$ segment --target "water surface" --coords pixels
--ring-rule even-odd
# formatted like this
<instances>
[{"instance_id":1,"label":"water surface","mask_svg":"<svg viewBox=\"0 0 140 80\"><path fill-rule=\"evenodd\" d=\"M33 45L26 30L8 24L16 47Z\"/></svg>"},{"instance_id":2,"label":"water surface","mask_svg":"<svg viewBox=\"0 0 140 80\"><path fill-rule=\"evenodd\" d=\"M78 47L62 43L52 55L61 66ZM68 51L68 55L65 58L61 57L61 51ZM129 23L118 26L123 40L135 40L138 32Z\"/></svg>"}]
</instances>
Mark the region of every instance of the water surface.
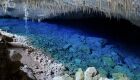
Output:
<instances>
[{"instance_id":1,"label":"water surface","mask_svg":"<svg viewBox=\"0 0 140 80\"><path fill-rule=\"evenodd\" d=\"M112 73L122 73L127 75L129 77L134 79L131 80L138 80L137 75L140 75L140 57L136 55L134 55L139 53L138 46L137 49L132 50L127 47L132 46L127 43L128 45L120 43L110 38L109 36L100 34L101 35L97 35L97 30L95 34L93 33L89 35L88 32L84 32L83 30L76 28L79 25L64 25L56 23L38 22L34 22L30 21L26 22L22 20L12 19L0 19L0 29L13 33L26 36L30 38L30 43L36 47L42 49L44 53L45 54L49 54L53 57L55 61L63 63L68 71L69 74L74 74L74 73L78 68L82 68L84 70L88 67L93 66L97 68L103 75L108 77L112 77ZM86 27L90 25L84 25Z\"/></svg>"}]
</instances>

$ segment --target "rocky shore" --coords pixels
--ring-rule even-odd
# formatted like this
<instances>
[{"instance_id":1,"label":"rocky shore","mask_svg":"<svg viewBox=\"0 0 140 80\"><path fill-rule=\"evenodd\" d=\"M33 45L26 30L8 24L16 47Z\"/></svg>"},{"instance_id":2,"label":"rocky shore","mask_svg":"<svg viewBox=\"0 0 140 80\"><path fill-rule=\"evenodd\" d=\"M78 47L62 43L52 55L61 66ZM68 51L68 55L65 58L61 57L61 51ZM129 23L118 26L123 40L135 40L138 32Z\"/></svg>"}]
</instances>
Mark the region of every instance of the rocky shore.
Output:
<instances>
[{"instance_id":1,"label":"rocky shore","mask_svg":"<svg viewBox=\"0 0 140 80\"><path fill-rule=\"evenodd\" d=\"M14 34L8 33L4 31L0 30L0 58L1 62L0 69L0 80L132 80L127 75L118 72L111 74L113 76L109 79L107 78L106 73L103 69L101 69L93 67L89 67L84 71L83 72L82 68L77 69L76 73L72 75L68 74L68 71L66 67L61 63L56 62L52 57L46 54L43 54L41 50L37 49L32 46L28 44L28 38L23 36L19 36ZM109 65L113 65L112 59L104 57L103 59L110 63L108 63L107 64ZM121 68L122 67L116 66L115 68L120 70Z\"/></svg>"},{"instance_id":2,"label":"rocky shore","mask_svg":"<svg viewBox=\"0 0 140 80\"><path fill-rule=\"evenodd\" d=\"M2 76L0 76L0 80L31 80L29 79L38 80L53 80L51 79L55 76L62 75L64 70L64 66L61 64L60 64L53 62L53 60L46 56L41 53L42 52L38 50L28 46L25 41L26 39L27 38L23 37L4 32L5 31L0 31L1 35L0 36L1 40L1 44L0 46L2 47L1 50L1 61L6 61L2 63L1 68L0 70L2 74ZM18 75L23 76L23 78L21 77L18 78ZM13 74L14 75L16 76L13 78L11 78ZM8 63L6 62L7 57L8 59ZM9 66L11 67L13 64L13 67L11 68L8 67ZM3 68L9 68L4 70ZM18 74L18 71L20 71L20 74ZM8 71L10 70L11 72ZM5 55L6 53L6 57ZM4 74L5 73L7 74Z\"/></svg>"}]
</instances>

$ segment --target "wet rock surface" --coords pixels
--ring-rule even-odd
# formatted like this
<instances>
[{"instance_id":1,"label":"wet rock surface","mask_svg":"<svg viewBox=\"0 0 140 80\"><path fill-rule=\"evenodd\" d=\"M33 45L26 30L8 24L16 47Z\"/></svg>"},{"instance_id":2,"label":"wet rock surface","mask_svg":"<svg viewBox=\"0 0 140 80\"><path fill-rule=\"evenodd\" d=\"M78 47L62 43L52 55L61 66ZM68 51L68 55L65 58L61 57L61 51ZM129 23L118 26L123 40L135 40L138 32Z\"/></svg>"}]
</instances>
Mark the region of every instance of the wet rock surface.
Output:
<instances>
[{"instance_id":1,"label":"wet rock surface","mask_svg":"<svg viewBox=\"0 0 140 80\"><path fill-rule=\"evenodd\" d=\"M0 45L0 80L34 80L30 78L26 73L21 70L20 71L20 66L24 65L19 61L21 57L21 55L16 53L12 52L12 56L11 53L8 49L7 41L8 43L9 41L9 39L12 40L12 38L1 38Z\"/></svg>"}]
</instances>

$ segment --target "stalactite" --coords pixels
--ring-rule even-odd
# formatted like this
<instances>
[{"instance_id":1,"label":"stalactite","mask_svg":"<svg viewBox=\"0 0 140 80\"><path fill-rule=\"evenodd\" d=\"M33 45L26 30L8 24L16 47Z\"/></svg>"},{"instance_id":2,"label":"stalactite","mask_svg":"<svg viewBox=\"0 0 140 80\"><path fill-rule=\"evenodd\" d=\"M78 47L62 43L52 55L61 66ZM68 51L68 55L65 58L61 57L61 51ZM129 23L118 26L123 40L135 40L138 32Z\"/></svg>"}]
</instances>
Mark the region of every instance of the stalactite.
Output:
<instances>
[{"instance_id":1,"label":"stalactite","mask_svg":"<svg viewBox=\"0 0 140 80\"><path fill-rule=\"evenodd\" d=\"M41 14L46 15L43 17L49 16L49 14L54 15L54 16L58 14L65 13L63 14L73 11L77 12L82 11L83 13L87 13L90 14L91 12L90 8L91 9L92 9L96 11L101 11L105 13L108 17L112 16L113 13L113 16L117 17L116 13L117 14L121 14L119 15L126 16L128 18L133 14L135 16L137 16L139 14L138 9L135 8L139 6L134 4L139 1L137 0L73 0L70 2L66 0L0 0L0 6L1 4L4 11L6 15L7 11L7 8L13 4L10 2L9 4L9 1L13 1L20 3L19 4L21 3L24 7L24 4L22 3L28 2L28 6L27 6L29 10L34 10L32 11L41 10L34 15L43 15ZM20 9L18 9L19 11L17 12L24 12ZM135 1L137 2L134 2Z\"/></svg>"},{"instance_id":2,"label":"stalactite","mask_svg":"<svg viewBox=\"0 0 140 80\"><path fill-rule=\"evenodd\" d=\"M128 0L126 4L127 5L127 9L128 13L127 11L127 16L129 19L132 12L132 0Z\"/></svg>"}]
</instances>

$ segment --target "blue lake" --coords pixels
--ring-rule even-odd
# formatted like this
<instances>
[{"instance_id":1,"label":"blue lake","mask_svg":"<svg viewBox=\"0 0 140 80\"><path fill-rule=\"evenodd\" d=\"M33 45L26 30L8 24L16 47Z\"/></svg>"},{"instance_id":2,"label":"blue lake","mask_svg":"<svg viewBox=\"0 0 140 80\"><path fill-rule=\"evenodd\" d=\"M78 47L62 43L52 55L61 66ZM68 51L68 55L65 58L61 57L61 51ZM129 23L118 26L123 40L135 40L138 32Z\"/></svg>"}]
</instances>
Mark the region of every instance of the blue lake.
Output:
<instances>
[{"instance_id":1,"label":"blue lake","mask_svg":"<svg viewBox=\"0 0 140 80\"><path fill-rule=\"evenodd\" d=\"M111 77L110 75L113 73L118 72L125 74L131 78L136 78L135 80L139 80L135 76L140 75L140 57L133 54L139 53L138 52L140 51L132 51L128 49L125 45L118 42L116 42L111 39L107 38L104 35L103 37L96 34L89 35L85 32L79 29L74 29L74 26L70 25L69 26L55 23L39 22L34 22L30 21L26 22L22 20L12 19L0 19L0 29L13 33L26 36L30 39L30 43L36 47L42 49L44 53L44 54L48 54L52 56L53 57L55 61L63 63L67 68L68 69L70 74L72 74L79 68L85 69L90 66L94 66L95 67L105 75Z\"/></svg>"}]
</instances>

